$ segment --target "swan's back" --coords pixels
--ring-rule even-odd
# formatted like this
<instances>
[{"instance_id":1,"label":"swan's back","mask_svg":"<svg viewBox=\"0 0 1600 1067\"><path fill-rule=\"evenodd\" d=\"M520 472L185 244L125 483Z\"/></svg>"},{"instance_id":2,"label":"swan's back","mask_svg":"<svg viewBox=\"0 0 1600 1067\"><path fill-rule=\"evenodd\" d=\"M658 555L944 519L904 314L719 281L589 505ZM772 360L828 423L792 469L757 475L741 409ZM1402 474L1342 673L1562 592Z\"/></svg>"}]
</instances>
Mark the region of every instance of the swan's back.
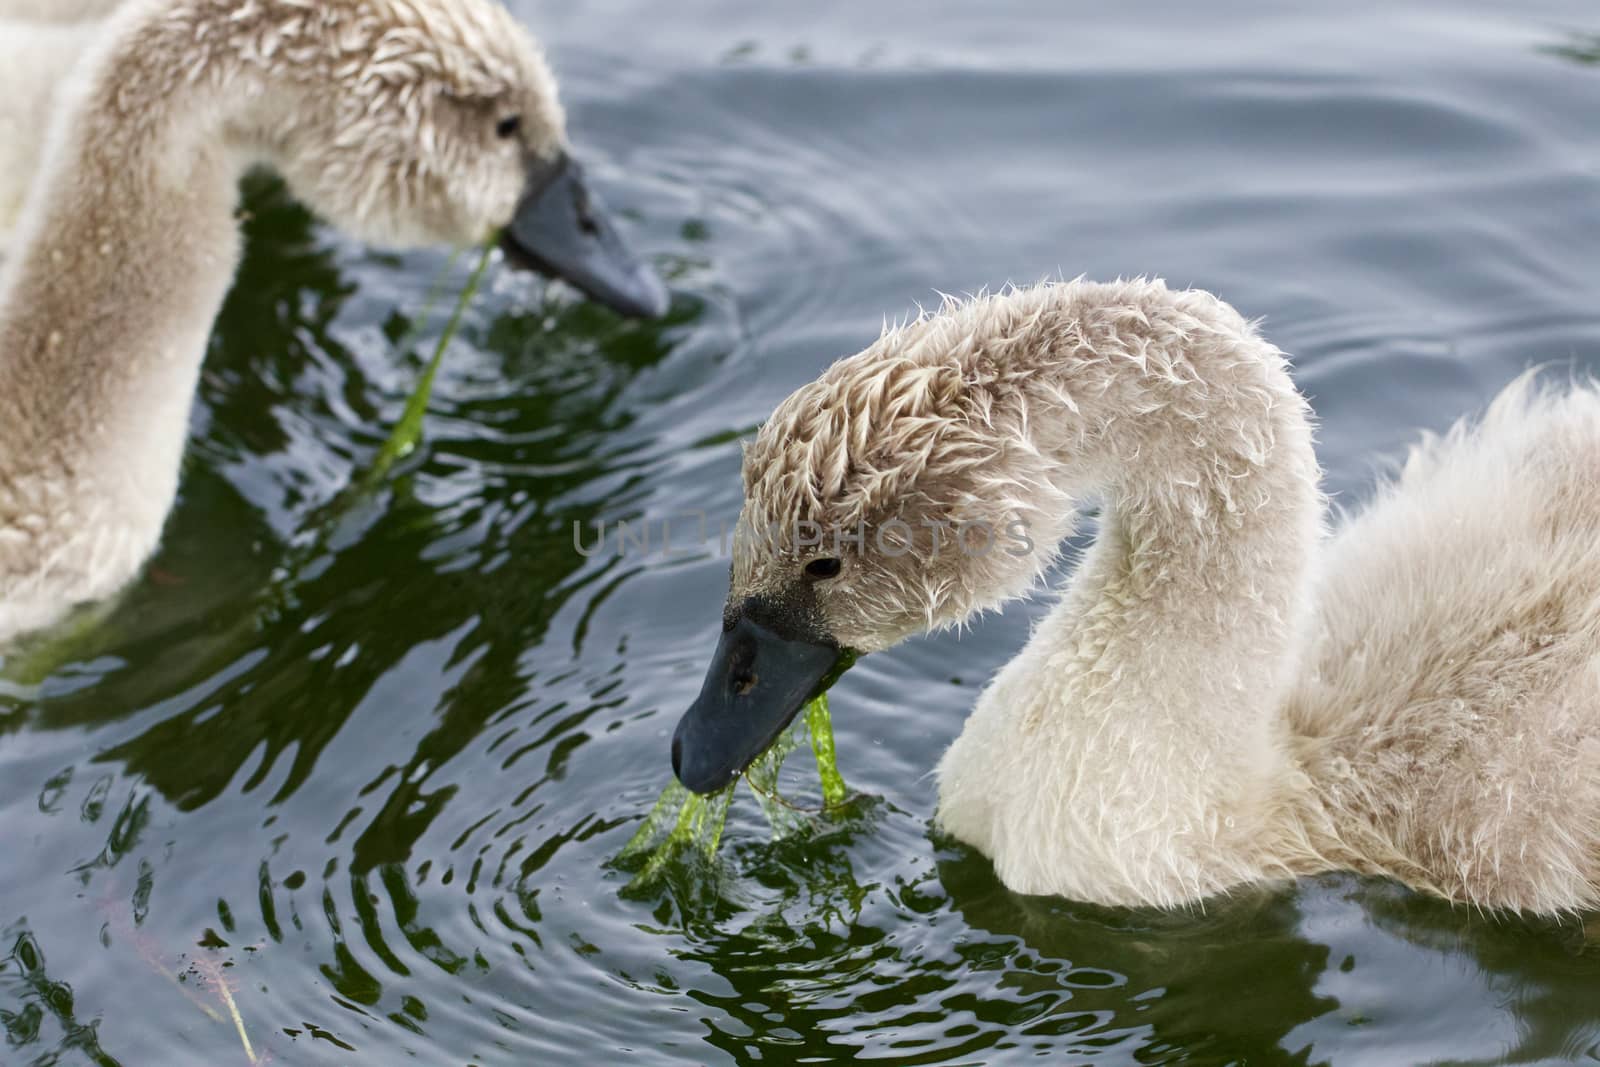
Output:
<instances>
[{"instance_id":1,"label":"swan's back","mask_svg":"<svg viewBox=\"0 0 1600 1067\"><path fill-rule=\"evenodd\" d=\"M1527 374L1502 392L1480 424L1466 424L1415 449L1398 480L1338 532L1325 556L1316 622L1287 715L1300 755L1329 818L1336 858L1357 867L1385 867L1462 900L1490 899L1543 912L1595 901L1600 875L1600 392L1593 386L1546 392Z\"/></svg>"}]
</instances>

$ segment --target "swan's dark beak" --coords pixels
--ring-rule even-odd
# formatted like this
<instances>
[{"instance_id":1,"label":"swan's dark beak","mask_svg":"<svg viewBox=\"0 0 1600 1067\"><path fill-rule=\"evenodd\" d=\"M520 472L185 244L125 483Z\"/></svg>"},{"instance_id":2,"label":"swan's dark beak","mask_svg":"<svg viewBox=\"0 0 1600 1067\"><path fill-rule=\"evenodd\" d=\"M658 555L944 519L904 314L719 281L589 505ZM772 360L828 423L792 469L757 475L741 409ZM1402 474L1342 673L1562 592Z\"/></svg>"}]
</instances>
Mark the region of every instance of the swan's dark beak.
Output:
<instances>
[{"instance_id":1,"label":"swan's dark beak","mask_svg":"<svg viewBox=\"0 0 1600 1067\"><path fill-rule=\"evenodd\" d=\"M589 297L624 315L641 318L660 318L670 305L667 289L655 272L627 248L596 195L588 189L578 162L563 154L553 165L545 161L534 168L513 219L504 232L501 243L509 258L550 276L564 280Z\"/></svg>"},{"instance_id":2,"label":"swan's dark beak","mask_svg":"<svg viewBox=\"0 0 1600 1067\"><path fill-rule=\"evenodd\" d=\"M753 597L725 615L723 631L700 694L676 728L671 750L674 773L686 788L701 794L714 792L729 784L772 744L809 700L829 685L852 657L825 635L814 632L803 616Z\"/></svg>"}]
</instances>

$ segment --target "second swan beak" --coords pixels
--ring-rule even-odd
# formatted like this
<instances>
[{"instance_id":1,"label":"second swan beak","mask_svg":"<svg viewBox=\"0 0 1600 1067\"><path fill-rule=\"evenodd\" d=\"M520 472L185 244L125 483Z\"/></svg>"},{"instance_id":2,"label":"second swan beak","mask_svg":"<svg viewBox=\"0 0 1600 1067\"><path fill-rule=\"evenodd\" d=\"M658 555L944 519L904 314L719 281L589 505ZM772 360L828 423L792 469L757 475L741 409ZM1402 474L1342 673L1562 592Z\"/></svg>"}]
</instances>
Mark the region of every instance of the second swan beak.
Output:
<instances>
[{"instance_id":1,"label":"second swan beak","mask_svg":"<svg viewBox=\"0 0 1600 1067\"><path fill-rule=\"evenodd\" d=\"M688 790L705 795L728 785L776 740L802 707L833 680L853 657L827 637L806 632L780 613L767 612L759 599L746 600L726 621L699 696L680 721L673 738L671 754L674 773Z\"/></svg>"},{"instance_id":2,"label":"second swan beak","mask_svg":"<svg viewBox=\"0 0 1600 1067\"><path fill-rule=\"evenodd\" d=\"M626 246L595 194L587 187L580 165L565 153L552 165L542 164L532 172L513 219L502 235L501 246L512 260L569 283L590 298L626 316L650 319L662 317L669 307L669 293L657 274Z\"/></svg>"}]
</instances>

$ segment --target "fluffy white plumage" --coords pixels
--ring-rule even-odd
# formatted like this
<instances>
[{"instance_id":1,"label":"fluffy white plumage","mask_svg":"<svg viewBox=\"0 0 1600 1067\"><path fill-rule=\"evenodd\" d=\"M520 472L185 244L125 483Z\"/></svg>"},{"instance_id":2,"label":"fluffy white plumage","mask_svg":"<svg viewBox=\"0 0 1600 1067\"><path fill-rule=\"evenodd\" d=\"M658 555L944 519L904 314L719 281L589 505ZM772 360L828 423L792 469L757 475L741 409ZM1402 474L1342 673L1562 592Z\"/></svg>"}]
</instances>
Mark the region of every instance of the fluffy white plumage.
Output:
<instances>
[{"instance_id":1,"label":"fluffy white plumage","mask_svg":"<svg viewBox=\"0 0 1600 1067\"><path fill-rule=\"evenodd\" d=\"M1098 284L1073 281L959 303L896 330L788 398L746 453L746 521L880 526L891 516L1027 521L1037 543L1033 554L879 553L872 538L846 548L841 576L813 586L827 631L843 645L870 652L928 627L956 625L1026 587L1070 528L1074 501L1097 496L1103 505L1098 537L1021 653L995 677L939 766L939 824L989 856L1011 889L1118 905L1183 906L1252 882L1335 868L1375 872L1477 907L1552 912L1600 904L1600 392L1588 385L1546 391L1527 375L1507 388L1482 418L1418 447L1398 479L1328 537L1307 405L1293 387L1284 357L1222 301L1144 281ZM813 550L746 538L734 560L733 602L793 586Z\"/></svg>"},{"instance_id":2,"label":"fluffy white plumage","mask_svg":"<svg viewBox=\"0 0 1600 1067\"><path fill-rule=\"evenodd\" d=\"M63 23L91 21L101 19L110 14L123 0L0 0L0 19L39 23L48 22Z\"/></svg>"},{"instance_id":3,"label":"fluffy white plumage","mask_svg":"<svg viewBox=\"0 0 1600 1067\"><path fill-rule=\"evenodd\" d=\"M23 202L36 175L56 95L75 63L86 51L99 25L91 22L48 22L25 20L16 0L0 0L0 256L5 252L10 234L22 211Z\"/></svg>"}]
</instances>

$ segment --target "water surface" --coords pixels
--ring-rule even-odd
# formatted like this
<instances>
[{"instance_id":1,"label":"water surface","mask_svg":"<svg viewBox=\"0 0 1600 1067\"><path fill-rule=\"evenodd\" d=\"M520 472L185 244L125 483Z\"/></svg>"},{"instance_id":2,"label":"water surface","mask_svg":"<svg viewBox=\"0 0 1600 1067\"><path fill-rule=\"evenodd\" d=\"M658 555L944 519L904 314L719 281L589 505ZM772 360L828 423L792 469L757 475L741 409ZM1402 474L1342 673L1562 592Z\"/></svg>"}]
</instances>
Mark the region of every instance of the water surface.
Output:
<instances>
[{"instance_id":1,"label":"water surface","mask_svg":"<svg viewBox=\"0 0 1600 1067\"><path fill-rule=\"evenodd\" d=\"M1222 292L1288 351L1321 419L1319 451L1338 501L1353 507L1421 428L1442 429L1534 361L1600 369L1600 15L1583 2L1140 5L823 3L796 10L722 0L516 5L547 40L587 159L677 294L665 324L630 325L540 283L499 275L445 365L422 450L383 497L324 531L326 506L378 448L422 361L396 344L443 257L378 255L322 230L267 183L252 187L249 253L206 365L181 501L151 572L65 662L5 688L0 711L0 1062L201 1065L247 1062L219 986L225 982L258 1051L292 1064L750 1063L1424 1064L1559 1063L1600 1059L1600 958L1578 922L1493 921L1372 881L1332 875L1176 916L1110 911L1008 894L982 859L931 834L932 768L986 678L1020 646L1040 602L862 662L834 693L842 769L862 798L847 817L775 846L748 795L736 805L714 899L683 878L639 899L607 865L666 780L669 730L697 689L717 628L727 563L712 552L581 556L572 524L737 513L739 442L788 392L937 294L1065 275L1153 274Z\"/></svg>"}]
</instances>

